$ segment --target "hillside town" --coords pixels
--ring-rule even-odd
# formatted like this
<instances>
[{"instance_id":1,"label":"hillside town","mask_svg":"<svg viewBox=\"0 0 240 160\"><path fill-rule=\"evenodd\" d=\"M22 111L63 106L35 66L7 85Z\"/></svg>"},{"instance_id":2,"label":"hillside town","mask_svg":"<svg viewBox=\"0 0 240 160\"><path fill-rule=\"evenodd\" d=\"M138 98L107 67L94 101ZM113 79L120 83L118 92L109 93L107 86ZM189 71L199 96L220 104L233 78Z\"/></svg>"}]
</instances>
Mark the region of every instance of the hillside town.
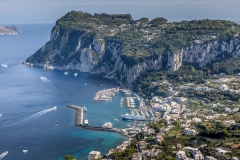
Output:
<instances>
[{"instance_id":1,"label":"hillside town","mask_svg":"<svg viewBox=\"0 0 240 160\"><path fill-rule=\"evenodd\" d=\"M205 84L189 84L181 85L176 87L165 81L163 82L168 84L171 95L168 97L153 96L148 104L154 116L149 120L147 125L137 126L130 126L125 129L122 129L122 133L129 138L114 149L109 150L107 154L103 155L98 151L93 151L89 153L88 160L97 159L130 159L134 160L163 159L191 160L209 160L224 159L238 160L240 149L240 135L238 131L240 123L239 104L231 100L215 102L216 101L210 102L201 97L194 97L188 96L188 90L207 92L212 93L216 91L226 92L238 94L238 89L231 86L240 84L238 76L226 76L222 72L220 75L216 75L216 78L212 80L207 80ZM186 93L181 96L179 96L179 93ZM152 82L156 85L158 83Z\"/></svg>"}]
</instances>

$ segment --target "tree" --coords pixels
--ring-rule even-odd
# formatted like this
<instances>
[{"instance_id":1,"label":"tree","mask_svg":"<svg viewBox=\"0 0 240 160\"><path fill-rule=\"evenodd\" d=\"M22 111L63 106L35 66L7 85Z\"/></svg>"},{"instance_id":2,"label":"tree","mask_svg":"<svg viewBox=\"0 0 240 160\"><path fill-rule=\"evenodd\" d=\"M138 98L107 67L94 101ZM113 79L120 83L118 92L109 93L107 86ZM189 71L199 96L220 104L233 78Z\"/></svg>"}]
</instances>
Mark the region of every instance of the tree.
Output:
<instances>
[{"instance_id":1,"label":"tree","mask_svg":"<svg viewBox=\"0 0 240 160\"><path fill-rule=\"evenodd\" d=\"M116 160L117 159L122 156L122 152L113 152L115 153L111 153L110 156Z\"/></svg>"},{"instance_id":2,"label":"tree","mask_svg":"<svg viewBox=\"0 0 240 160\"><path fill-rule=\"evenodd\" d=\"M64 160L74 160L74 156L70 155L65 155L64 158Z\"/></svg>"},{"instance_id":3,"label":"tree","mask_svg":"<svg viewBox=\"0 0 240 160\"><path fill-rule=\"evenodd\" d=\"M175 122L175 126L177 130L178 129L180 128L180 120L178 118Z\"/></svg>"}]
</instances>

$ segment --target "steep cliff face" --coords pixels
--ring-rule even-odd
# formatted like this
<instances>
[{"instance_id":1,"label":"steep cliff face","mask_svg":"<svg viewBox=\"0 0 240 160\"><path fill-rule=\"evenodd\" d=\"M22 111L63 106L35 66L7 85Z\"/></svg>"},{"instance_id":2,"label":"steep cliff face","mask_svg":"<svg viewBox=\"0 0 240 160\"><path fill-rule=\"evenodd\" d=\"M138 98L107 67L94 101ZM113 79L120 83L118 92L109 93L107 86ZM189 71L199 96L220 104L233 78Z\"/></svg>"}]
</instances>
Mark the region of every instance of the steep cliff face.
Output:
<instances>
[{"instance_id":1,"label":"steep cliff face","mask_svg":"<svg viewBox=\"0 0 240 160\"><path fill-rule=\"evenodd\" d=\"M26 60L26 62L34 64L35 66L44 67L44 65L49 65L64 70L78 70L82 72L95 73L104 73L106 78L116 79L119 84L131 88L131 85L142 72L150 70L158 70L165 69L169 71L175 71L185 64L192 64L201 67L205 66L213 62L220 61L227 58L240 56L240 38L236 37L233 39L228 41L220 41L214 40L207 42L202 42L201 44L195 43L179 51L174 53L168 50L164 52L165 59L161 56L148 58L144 62L132 65L126 64L122 59L122 43L117 41L111 40L100 41L93 36L89 35L86 33L79 33L73 36L72 33L60 33L60 31L53 30L51 36L51 40L31 57ZM64 38L65 43L60 41ZM69 53L65 54L67 50ZM64 45L60 45L62 42Z\"/></svg>"},{"instance_id":2,"label":"steep cliff face","mask_svg":"<svg viewBox=\"0 0 240 160\"><path fill-rule=\"evenodd\" d=\"M240 56L240 26L232 22L227 21L215 20L184 21L180 23L167 24L164 18L158 18L151 21L142 19L134 21L131 16L127 14L123 15L93 14L71 11L57 21L55 26L52 30L50 40L46 44L30 57L23 63L34 66L49 68L55 68L63 70L78 70L82 72L95 73L104 73L106 78L116 79L119 84L131 88L132 84L141 73L152 70L158 70L177 71L182 65L191 64L200 67L206 66L214 62L224 60L228 58Z\"/></svg>"},{"instance_id":3,"label":"steep cliff face","mask_svg":"<svg viewBox=\"0 0 240 160\"><path fill-rule=\"evenodd\" d=\"M235 37L234 39L228 41L218 41L214 40L209 42L203 42L200 44L192 44L191 46L184 48L180 51L175 53L168 51L167 50L165 54L167 55L166 59L167 59L166 69L169 71L175 71L179 69L182 65L187 64L192 64L201 68L202 67L206 66L214 62L220 61L229 58L236 57L240 56L240 39L239 37Z\"/></svg>"}]
</instances>

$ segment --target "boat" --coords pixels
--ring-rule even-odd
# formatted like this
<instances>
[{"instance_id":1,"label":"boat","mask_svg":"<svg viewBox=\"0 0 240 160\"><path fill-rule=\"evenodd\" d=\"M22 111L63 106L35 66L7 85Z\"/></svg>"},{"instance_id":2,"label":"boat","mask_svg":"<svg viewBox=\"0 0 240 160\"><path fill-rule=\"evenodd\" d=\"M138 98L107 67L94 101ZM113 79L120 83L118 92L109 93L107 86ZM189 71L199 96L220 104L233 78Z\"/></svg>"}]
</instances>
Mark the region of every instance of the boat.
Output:
<instances>
[{"instance_id":1,"label":"boat","mask_svg":"<svg viewBox=\"0 0 240 160\"><path fill-rule=\"evenodd\" d=\"M118 121L120 120L115 118L115 119L113 120Z\"/></svg>"},{"instance_id":2,"label":"boat","mask_svg":"<svg viewBox=\"0 0 240 160\"><path fill-rule=\"evenodd\" d=\"M107 122L103 124L102 127L102 128L106 128L111 129L113 125L111 122Z\"/></svg>"},{"instance_id":3,"label":"boat","mask_svg":"<svg viewBox=\"0 0 240 160\"><path fill-rule=\"evenodd\" d=\"M22 150L23 153L27 153L29 151L27 150Z\"/></svg>"},{"instance_id":4,"label":"boat","mask_svg":"<svg viewBox=\"0 0 240 160\"><path fill-rule=\"evenodd\" d=\"M87 85L87 83L84 84Z\"/></svg>"},{"instance_id":5,"label":"boat","mask_svg":"<svg viewBox=\"0 0 240 160\"><path fill-rule=\"evenodd\" d=\"M54 105L53 110L56 110L58 108L55 106Z\"/></svg>"},{"instance_id":6,"label":"boat","mask_svg":"<svg viewBox=\"0 0 240 160\"><path fill-rule=\"evenodd\" d=\"M3 115L1 114L0 114L1 117Z\"/></svg>"},{"instance_id":7,"label":"boat","mask_svg":"<svg viewBox=\"0 0 240 160\"><path fill-rule=\"evenodd\" d=\"M49 69L53 70L54 68L54 67L49 65L47 68L48 69Z\"/></svg>"},{"instance_id":8,"label":"boat","mask_svg":"<svg viewBox=\"0 0 240 160\"><path fill-rule=\"evenodd\" d=\"M84 106L83 108L84 112L87 112L87 108Z\"/></svg>"},{"instance_id":9,"label":"boat","mask_svg":"<svg viewBox=\"0 0 240 160\"><path fill-rule=\"evenodd\" d=\"M67 73L69 72L64 72L65 75L69 74Z\"/></svg>"},{"instance_id":10,"label":"boat","mask_svg":"<svg viewBox=\"0 0 240 160\"><path fill-rule=\"evenodd\" d=\"M58 124L55 124L56 127L58 127Z\"/></svg>"},{"instance_id":11,"label":"boat","mask_svg":"<svg viewBox=\"0 0 240 160\"><path fill-rule=\"evenodd\" d=\"M122 116L122 119L131 120L144 121L146 120L145 117L146 116L134 115L129 114L120 115Z\"/></svg>"},{"instance_id":12,"label":"boat","mask_svg":"<svg viewBox=\"0 0 240 160\"><path fill-rule=\"evenodd\" d=\"M88 125L88 120L86 118L83 123L84 125Z\"/></svg>"},{"instance_id":13,"label":"boat","mask_svg":"<svg viewBox=\"0 0 240 160\"><path fill-rule=\"evenodd\" d=\"M74 76L77 76L78 74L79 73L74 73Z\"/></svg>"},{"instance_id":14,"label":"boat","mask_svg":"<svg viewBox=\"0 0 240 160\"><path fill-rule=\"evenodd\" d=\"M8 153L8 151L6 151L1 154L0 155L0 159L4 158Z\"/></svg>"}]
</instances>

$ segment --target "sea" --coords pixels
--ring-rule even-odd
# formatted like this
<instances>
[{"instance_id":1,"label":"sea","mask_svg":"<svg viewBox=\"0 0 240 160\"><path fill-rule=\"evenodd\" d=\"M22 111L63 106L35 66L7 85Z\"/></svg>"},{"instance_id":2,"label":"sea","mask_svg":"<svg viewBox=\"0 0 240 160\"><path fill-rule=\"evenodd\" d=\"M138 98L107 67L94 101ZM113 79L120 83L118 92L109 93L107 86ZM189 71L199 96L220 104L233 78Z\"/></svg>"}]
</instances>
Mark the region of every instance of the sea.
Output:
<instances>
[{"instance_id":1,"label":"sea","mask_svg":"<svg viewBox=\"0 0 240 160\"><path fill-rule=\"evenodd\" d=\"M125 95L120 92L115 95L112 101L93 101L94 95L100 90L117 87L117 83L115 81L103 78L99 75L93 75L76 71L68 71L67 76L62 70L50 70L22 65L23 61L30 56L47 42L50 38L50 33L54 24L24 24L18 26L22 32L18 35L12 36L0 36L0 115L0 146L0 154L8 150L8 154L2 159L7 160L61 160L66 155L73 155L77 158L86 159L89 152L93 150L99 151L104 155L111 149L122 143L127 138L117 133L89 130L82 129L74 126L74 121L75 111L65 107L69 104L87 107L87 111L83 117L89 121L89 125L100 126L106 122L113 122L113 127L120 128L125 128L129 122L121 120L121 114L127 113L128 109L120 106L120 99ZM58 120L58 127L54 126ZM22 150L29 150L26 154ZM78 72L78 76L73 75ZM55 111L53 106L57 106Z\"/></svg>"}]
</instances>

